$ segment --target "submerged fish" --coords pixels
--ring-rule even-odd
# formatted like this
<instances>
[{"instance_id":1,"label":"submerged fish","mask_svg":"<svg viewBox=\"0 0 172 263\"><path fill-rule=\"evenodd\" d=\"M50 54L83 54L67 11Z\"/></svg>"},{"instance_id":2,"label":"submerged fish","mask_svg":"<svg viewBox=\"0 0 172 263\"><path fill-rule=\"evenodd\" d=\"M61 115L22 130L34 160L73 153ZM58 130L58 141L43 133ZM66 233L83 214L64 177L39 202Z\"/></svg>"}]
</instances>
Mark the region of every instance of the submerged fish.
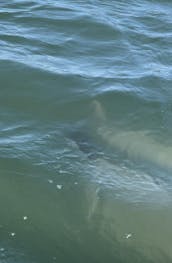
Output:
<instances>
[{"instance_id":1,"label":"submerged fish","mask_svg":"<svg viewBox=\"0 0 172 263\"><path fill-rule=\"evenodd\" d=\"M116 127L112 128L107 125L106 115L104 110L100 102L94 100L93 104L94 108L94 112L95 118L97 115L98 124L95 131L101 138L105 143L111 147L113 147L126 154L129 159L137 161L137 160L145 162L150 163L164 169L164 168L168 170L172 170L172 146L167 146L158 142L153 138L149 135L148 131L125 131L121 130Z\"/></svg>"}]
</instances>

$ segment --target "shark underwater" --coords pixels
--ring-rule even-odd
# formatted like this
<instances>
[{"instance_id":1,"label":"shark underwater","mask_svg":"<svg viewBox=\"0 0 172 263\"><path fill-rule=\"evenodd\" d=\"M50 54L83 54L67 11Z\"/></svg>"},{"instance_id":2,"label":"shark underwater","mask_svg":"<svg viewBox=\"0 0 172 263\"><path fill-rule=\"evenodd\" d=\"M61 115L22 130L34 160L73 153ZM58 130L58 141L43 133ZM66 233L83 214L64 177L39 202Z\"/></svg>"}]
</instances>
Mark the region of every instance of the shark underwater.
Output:
<instances>
[{"instance_id":1,"label":"shark underwater","mask_svg":"<svg viewBox=\"0 0 172 263\"><path fill-rule=\"evenodd\" d=\"M91 118L87 119L86 123L76 126L70 134L69 138L74 141L79 151L83 153L88 160L88 169L86 169L90 174L90 180L100 183L100 187L106 189L110 187L114 193L119 192L122 199L126 199L132 202L151 202L156 202L160 198L156 196L161 196L162 203L166 205L168 203L172 201L171 193L172 183L170 174L172 170L172 164L171 160L172 152L172 147L159 142L151 136L149 131L121 129L116 125L111 125L106 112L103 106L97 99L91 102Z\"/></svg>"},{"instance_id":2,"label":"shark underwater","mask_svg":"<svg viewBox=\"0 0 172 263\"><path fill-rule=\"evenodd\" d=\"M100 137L104 144L111 148L115 149L124 154L129 159L137 162L141 162L151 164L152 167L157 167L161 169L165 169L167 171L172 171L172 146L163 144L157 141L150 135L149 131L139 130L141 131L126 130L128 131L118 129L117 127L108 126L107 121L106 113L102 105L99 101L96 100L92 102L92 106L94 111L94 118L97 119L97 124L94 128L94 132Z\"/></svg>"},{"instance_id":3,"label":"shark underwater","mask_svg":"<svg viewBox=\"0 0 172 263\"><path fill-rule=\"evenodd\" d=\"M128 222L125 221L126 213L125 205L120 201L112 199L108 195L110 191L104 191L105 188L89 182L87 179L82 179L80 184L69 183L83 164L80 166L76 163L76 172L64 180L64 187L60 190L57 186L59 178L62 178L58 171L53 184L49 178L51 172L44 167L37 166L26 163L17 159L1 158L0 161L1 168L0 175L0 206L1 210L0 225L0 262L34 262L32 263L68 262L70 257L71 262L128 262L128 254L132 262L145 262L149 263L158 262L165 262L154 259L154 254L150 255L153 245L158 256L159 246L172 258L171 249L171 213L169 210L169 222L166 221L164 228L160 231L163 219L164 211L160 217L159 223L154 224L154 213L150 215L146 214L144 233L142 233L143 225L142 217L140 217L140 210L134 212L128 207L127 218ZM136 160L144 160L163 167L171 169L170 157L172 152L172 148L167 148L163 145L159 144L147 135L140 132L128 131L121 131L117 128L112 129L108 124L106 113L100 102L95 101L92 103L93 111L93 123L90 131L85 129L85 134L80 127L70 133L70 138L77 143L78 149L88 156L90 163L96 163L100 166L95 167L87 165L87 158L85 164L85 170L79 171L77 176L87 176L86 169L90 170L92 177L98 170L100 175L105 176L104 172L116 165L111 165L103 159L103 147L94 140L98 136L106 144L127 154L129 158ZM140 237L140 242L137 248L135 246L136 242L131 243L131 247L126 243L127 237L124 238L126 231L135 231L135 223L137 219L137 231L136 238ZM14 173L12 164L16 164L17 160L18 173ZM141 240L143 234L145 235L143 239L148 238L149 242L145 248L145 242ZM148 222L152 222L153 235L148 226ZM73 146L70 147L71 153L74 149ZM117 175L114 180L120 180ZM123 175L122 183L126 181ZM118 238L117 231L121 231ZM6 253L7 260L4 259ZM128 180L131 181L130 175Z\"/></svg>"},{"instance_id":4,"label":"shark underwater","mask_svg":"<svg viewBox=\"0 0 172 263\"><path fill-rule=\"evenodd\" d=\"M86 157L86 169L90 176L89 178L96 186L94 197L90 203L88 218L89 222L94 222L97 218L106 219L97 228L102 230L102 225L113 226L108 235L117 233L119 229L130 229L131 233L131 242L129 246L136 247L141 251L143 247L144 254L150 256L150 262L159 262L169 261L163 257L167 255L172 259L171 248L167 245L171 243L171 234L169 234L171 218L171 203L172 199L171 192L171 180L167 173L172 170L171 155L172 157L172 147L162 144L151 137L149 131L122 130L116 125L111 125L104 107L99 101L95 100L91 103L91 117L87 119L86 123L76 126L70 135L70 139L74 141L79 151L83 153ZM165 224L162 224L164 213L167 220ZM133 262L142 262L141 256L138 260L133 260ZM129 162L121 162L121 157ZM162 258L158 253L163 250ZM117 260L117 262L125 262L125 260ZM132 230L134 234L132 242ZM149 262L146 258L143 262ZM155 249L155 254L151 251ZM115 157L119 154L120 157Z\"/></svg>"}]
</instances>

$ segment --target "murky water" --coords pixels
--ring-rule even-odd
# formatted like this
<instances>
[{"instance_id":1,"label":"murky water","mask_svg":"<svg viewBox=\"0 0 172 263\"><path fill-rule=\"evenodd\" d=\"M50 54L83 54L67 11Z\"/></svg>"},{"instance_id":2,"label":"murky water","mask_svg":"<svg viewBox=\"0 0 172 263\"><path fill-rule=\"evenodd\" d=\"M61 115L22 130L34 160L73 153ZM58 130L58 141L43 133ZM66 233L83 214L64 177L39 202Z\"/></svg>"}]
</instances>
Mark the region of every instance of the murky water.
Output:
<instances>
[{"instance_id":1,"label":"murky water","mask_svg":"<svg viewBox=\"0 0 172 263\"><path fill-rule=\"evenodd\" d=\"M41 1L21 1L17 0L0 2L0 87L1 91L0 102L0 259L1 263L98 262L136 262L172 262L171 244L172 240L171 222L172 218L172 164L171 160L172 150L171 136L172 132L172 106L171 95L172 51L171 47L172 5L170 1L98 1Z\"/></svg>"}]
</instances>

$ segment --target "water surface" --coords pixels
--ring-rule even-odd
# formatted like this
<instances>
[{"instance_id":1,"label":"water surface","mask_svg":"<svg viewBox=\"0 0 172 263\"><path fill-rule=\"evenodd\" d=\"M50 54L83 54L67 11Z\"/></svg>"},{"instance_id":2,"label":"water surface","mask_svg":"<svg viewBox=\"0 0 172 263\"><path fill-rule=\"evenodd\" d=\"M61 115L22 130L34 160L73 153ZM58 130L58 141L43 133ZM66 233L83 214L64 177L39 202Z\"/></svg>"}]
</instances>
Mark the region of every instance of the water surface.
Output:
<instances>
[{"instance_id":1,"label":"water surface","mask_svg":"<svg viewBox=\"0 0 172 263\"><path fill-rule=\"evenodd\" d=\"M1 263L84 262L145 262L172 262L171 244L172 240L171 222L172 218L172 187L170 163L172 124L171 86L172 82L172 51L171 47L172 5L170 1L152 0L137 1L133 0L125 1L93 0L81 1L41 1L13 0L9 2L1 0L0 7L0 86L1 90L0 103L0 257ZM130 154L133 149L132 145L138 145L138 152L144 152L146 142L151 147L165 154L164 165L159 160L157 151L145 158ZM127 150L122 147L122 142L112 147L110 138L120 132L129 138ZM99 111L93 106L95 102L100 106ZM103 138L106 134L107 140Z\"/></svg>"}]
</instances>

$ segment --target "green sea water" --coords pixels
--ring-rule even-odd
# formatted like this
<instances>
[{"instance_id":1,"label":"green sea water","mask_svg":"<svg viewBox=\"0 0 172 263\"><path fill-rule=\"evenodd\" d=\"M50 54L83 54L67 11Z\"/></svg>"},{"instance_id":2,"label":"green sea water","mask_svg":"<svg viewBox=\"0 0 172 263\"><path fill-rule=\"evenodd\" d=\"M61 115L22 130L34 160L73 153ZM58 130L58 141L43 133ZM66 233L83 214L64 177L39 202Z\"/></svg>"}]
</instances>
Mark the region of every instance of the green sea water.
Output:
<instances>
[{"instance_id":1,"label":"green sea water","mask_svg":"<svg viewBox=\"0 0 172 263\"><path fill-rule=\"evenodd\" d=\"M31 0L0 0L0 190L0 263L7 263L105 263L172 263L172 232L171 228L172 216L172 94L172 17L172 1L152 0L148 1L86 0L71 1L63 0Z\"/></svg>"}]
</instances>

